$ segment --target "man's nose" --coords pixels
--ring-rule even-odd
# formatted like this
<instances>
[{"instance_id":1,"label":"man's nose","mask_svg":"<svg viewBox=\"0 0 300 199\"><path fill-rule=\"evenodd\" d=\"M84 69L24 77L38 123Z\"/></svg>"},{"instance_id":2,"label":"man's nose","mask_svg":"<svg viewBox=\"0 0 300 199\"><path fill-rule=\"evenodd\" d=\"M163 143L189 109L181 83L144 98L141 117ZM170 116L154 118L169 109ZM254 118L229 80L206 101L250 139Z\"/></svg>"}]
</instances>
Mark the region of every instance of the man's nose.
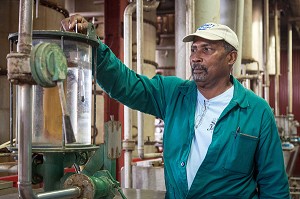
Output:
<instances>
[{"instance_id":1,"label":"man's nose","mask_svg":"<svg viewBox=\"0 0 300 199\"><path fill-rule=\"evenodd\" d=\"M203 59L199 56L195 55L191 55L191 58L190 56L191 61L195 63L198 62L202 63L203 61Z\"/></svg>"}]
</instances>

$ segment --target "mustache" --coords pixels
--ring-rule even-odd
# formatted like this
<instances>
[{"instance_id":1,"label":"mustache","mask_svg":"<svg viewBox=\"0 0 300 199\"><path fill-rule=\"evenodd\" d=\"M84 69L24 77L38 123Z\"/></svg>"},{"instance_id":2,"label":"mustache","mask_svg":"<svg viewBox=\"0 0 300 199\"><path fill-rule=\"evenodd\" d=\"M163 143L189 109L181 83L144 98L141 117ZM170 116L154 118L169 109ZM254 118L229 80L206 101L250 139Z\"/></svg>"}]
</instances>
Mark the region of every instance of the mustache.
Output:
<instances>
[{"instance_id":1,"label":"mustache","mask_svg":"<svg viewBox=\"0 0 300 199\"><path fill-rule=\"evenodd\" d=\"M195 69L200 70L205 70L203 71L207 72L207 68L203 65L198 63L193 63L191 66L193 72Z\"/></svg>"}]
</instances>

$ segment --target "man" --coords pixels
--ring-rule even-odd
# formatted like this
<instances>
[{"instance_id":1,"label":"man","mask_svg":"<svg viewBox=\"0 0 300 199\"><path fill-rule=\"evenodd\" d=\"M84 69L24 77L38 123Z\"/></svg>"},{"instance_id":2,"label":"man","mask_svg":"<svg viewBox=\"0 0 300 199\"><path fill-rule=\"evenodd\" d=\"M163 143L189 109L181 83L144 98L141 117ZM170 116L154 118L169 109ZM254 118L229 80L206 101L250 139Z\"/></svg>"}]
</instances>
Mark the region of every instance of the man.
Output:
<instances>
[{"instance_id":1,"label":"man","mask_svg":"<svg viewBox=\"0 0 300 199\"><path fill-rule=\"evenodd\" d=\"M98 50L97 79L98 84L111 96L127 106L163 119L165 124L163 141L164 153L165 182L167 191L166 198L218 198L222 199L271 198L277 198L284 199L289 198L289 188L284 166L282 150L273 114L267 102L242 86L234 77L230 75L233 65L237 59L238 41L236 34L228 27L220 24L209 23L202 26L194 33L185 37L183 42L192 42L190 59L193 81L183 80L176 77L166 77L157 75L150 79L127 68L111 51L105 44L101 43ZM62 21L63 27L67 30L73 30L77 20L79 31L86 31L87 21L78 14Z\"/></svg>"}]
</instances>

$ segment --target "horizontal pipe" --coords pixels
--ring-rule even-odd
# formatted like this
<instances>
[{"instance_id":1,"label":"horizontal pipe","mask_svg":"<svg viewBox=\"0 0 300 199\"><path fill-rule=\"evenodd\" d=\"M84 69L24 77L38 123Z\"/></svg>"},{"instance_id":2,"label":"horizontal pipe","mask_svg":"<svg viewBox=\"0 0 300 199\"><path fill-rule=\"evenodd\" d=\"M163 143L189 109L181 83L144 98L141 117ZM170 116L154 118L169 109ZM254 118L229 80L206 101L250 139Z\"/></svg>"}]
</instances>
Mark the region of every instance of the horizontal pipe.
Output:
<instances>
[{"instance_id":1,"label":"horizontal pipe","mask_svg":"<svg viewBox=\"0 0 300 199\"><path fill-rule=\"evenodd\" d=\"M65 199L76 198L80 196L81 194L81 189L78 187L74 187L70 188L61 190L48 192L42 193L37 194L37 198L40 199Z\"/></svg>"},{"instance_id":2,"label":"horizontal pipe","mask_svg":"<svg viewBox=\"0 0 300 199\"><path fill-rule=\"evenodd\" d=\"M73 12L75 13L70 13L70 16L77 14L79 14L84 17L103 17L104 16L104 12Z\"/></svg>"},{"instance_id":3,"label":"horizontal pipe","mask_svg":"<svg viewBox=\"0 0 300 199\"><path fill-rule=\"evenodd\" d=\"M149 159L163 157L163 154L161 153L145 153L143 157L143 159Z\"/></svg>"},{"instance_id":4,"label":"horizontal pipe","mask_svg":"<svg viewBox=\"0 0 300 199\"><path fill-rule=\"evenodd\" d=\"M6 162L4 163L0 163L0 172L6 172L10 174L16 174L18 171L18 167L16 162Z\"/></svg>"}]
</instances>

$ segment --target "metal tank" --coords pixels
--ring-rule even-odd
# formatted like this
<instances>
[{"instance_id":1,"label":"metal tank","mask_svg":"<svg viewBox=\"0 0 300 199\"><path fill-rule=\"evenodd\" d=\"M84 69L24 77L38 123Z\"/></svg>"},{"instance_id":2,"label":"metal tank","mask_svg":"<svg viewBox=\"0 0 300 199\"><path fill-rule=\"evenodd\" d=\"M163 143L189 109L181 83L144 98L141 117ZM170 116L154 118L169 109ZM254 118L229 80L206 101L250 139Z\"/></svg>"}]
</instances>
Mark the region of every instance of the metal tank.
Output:
<instances>
[{"instance_id":1,"label":"metal tank","mask_svg":"<svg viewBox=\"0 0 300 199\"><path fill-rule=\"evenodd\" d=\"M88 36L71 32L53 31L33 31L32 45L36 47L31 56L39 61L34 61L34 69L31 63L32 74L36 81L37 85L33 85L32 94L32 142L33 150L40 151L46 151L54 148L67 150L69 148L73 149L91 146L92 124L91 118L92 110L92 81L93 47L98 45L97 40ZM72 143L67 143L63 136L63 115L59 90L57 86L47 82L47 75L45 70L43 61L53 61L51 60L43 60L41 54L46 53L46 47L42 46L43 42L44 44L51 43L56 44L62 48L67 61L67 76L63 84L67 107L68 112L76 142ZM21 111L19 106L23 100L17 89L16 110L17 117L16 128L18 133L18 117ZM9 40L13 43L17 43L17 33L9 35Z\"/></svg>"},{"instance_id":2,"label":"metal tank","mask_svg":"<svg viewBox=\"0 0 300 199\"><path fill-rule=\"evenodd\" d=\"M19 0L1 0L0 17L5 20L1 21L2 25L0 32L0 43L2 44L0 54L0 89L2 94L0 102L0 118L3 123L2 127L0 129L0 143L4 143L10 139L8 134L10 127L10 106L9 101L10 86L6 76L7 70L6 55L10 52L9 48L10 48L9 42L7 38L10 33L17 32L18 30L19 4ZM33 29L38 30L42 29L45 30L60 30L60 21L68 15L68 12L62 7L64 2L63 0L51 0L49 1L41 1L37 8L35 4L34 6ZM38 15L35 14L38 13ZM14 93L11 94L14 95Z\"/></svg>"}]
</instances>

